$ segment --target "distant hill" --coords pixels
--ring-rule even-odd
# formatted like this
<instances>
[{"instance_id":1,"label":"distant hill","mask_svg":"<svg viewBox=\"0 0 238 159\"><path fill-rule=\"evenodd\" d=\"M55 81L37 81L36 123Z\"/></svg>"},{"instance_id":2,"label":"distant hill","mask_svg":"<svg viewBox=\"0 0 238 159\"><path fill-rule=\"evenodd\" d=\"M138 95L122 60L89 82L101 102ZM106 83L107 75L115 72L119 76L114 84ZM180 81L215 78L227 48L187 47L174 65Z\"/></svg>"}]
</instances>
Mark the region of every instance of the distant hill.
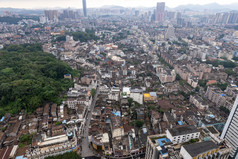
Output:
<instances>
[{"instance_id":1,"label":"distant hill","mask_svg":"<svg viewBox=\"0 0 238 159\"><path fill-rule=\"evenodd\" d=\"M172 9L179 10L189 10L198 11L202 11L206 9L207 9L218 12L219 11L226 11L237 10L238 12L238 3L235 3L227 5L221 5L217 3L209 3L211 4L200 5L196 4L198 5L191 4L185 5L181 5L175 8Z\"/></svg>"},{"instance_id":2,"label":"distant hill","mask_svg":"<svg viewBox=\"0 0 238 159\"><path fill-rule=\"evenodd\" d=\"M106 6L102 6L101 8L106 9L125 9L125 7L113 5L104 5Z\"/></svg>"},{"instance_id":3,"label":"distant hill","mask_svg":"<svg viewBox=\"0 0 238 159\"><path fill-rule=\"evenodd\" d=\"M0 8L0 14L1 14L6 11L15 12L13 13L22 14L28 14L26 15L32 14L30 15L34 14L39 15L37 14L42 14L45 12L43 10L39 10L35 9L36 10L32 9L24 9L10 8Z\"/></svg>"}]
</instances>

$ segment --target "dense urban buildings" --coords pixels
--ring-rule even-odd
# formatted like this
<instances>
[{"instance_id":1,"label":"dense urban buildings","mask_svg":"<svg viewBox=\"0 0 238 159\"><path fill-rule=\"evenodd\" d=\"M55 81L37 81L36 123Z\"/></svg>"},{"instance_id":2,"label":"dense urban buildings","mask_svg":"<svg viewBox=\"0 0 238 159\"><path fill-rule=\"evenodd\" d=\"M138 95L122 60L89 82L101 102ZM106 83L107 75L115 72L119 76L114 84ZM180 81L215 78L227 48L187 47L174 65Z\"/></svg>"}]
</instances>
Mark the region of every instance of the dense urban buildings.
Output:
<instances>
[{"instance_id":1,"label":"dense urban buildings","mask_svg":"<svg viewBox=\"0 0 238 159\"><path fill-rule=\"evenodd\" d=\"M108 5L96 8L86 6L86 0L82 0L82 8L70 8L39 10L0 10L0 156L4 158L43 158L65 154L78 154L84 158L137 159L207 159L211 158L222 159L237 158L237 137L238 69L238 32L237 11L229 8L214 10L211 3L208 9L203 6L181 6L177 8L169 8L165 2L159 1L150 7L125 7L113 5Z\"/></svg>"}]
</instances>

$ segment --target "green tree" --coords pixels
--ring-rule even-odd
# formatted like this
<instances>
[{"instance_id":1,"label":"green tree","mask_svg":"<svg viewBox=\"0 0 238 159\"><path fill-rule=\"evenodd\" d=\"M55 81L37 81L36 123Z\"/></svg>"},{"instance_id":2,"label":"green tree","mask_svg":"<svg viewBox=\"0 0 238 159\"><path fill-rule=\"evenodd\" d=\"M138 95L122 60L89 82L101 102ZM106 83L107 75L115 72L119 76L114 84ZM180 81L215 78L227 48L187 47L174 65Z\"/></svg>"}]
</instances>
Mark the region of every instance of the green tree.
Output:
<instances>
[{"instance_id":1,"label":"green tree","mask_svg":"<svg viewBox=\"0 0 238 159\"><path fill-rule=\"evenodd\" d=\"M59 125L63 124L59 121L58 121L54 124Z\"/></svg>"},{"instance_id":2,"label":"green tree","mask_svg":"<svg viewBox=\"0 0 238 159\"><path fill-rule=\"evenodd\" d=\"M21 136L20 137L19 139L20 143L24 143L31 144L32 140L32 135L28 134L25 134Z\"/></svg>"},{"instance_id":3,"label":"green tree","mask_svg":"<svg viewBox=\"0 0 238 159\"><path fill-rule=\"evenodd\" d=\"M98 39L96 35L95 37L95 32L92 30L86 30L86 32L82 32L78 31L80 32L74 32L69 34L72 35L74 40L77 41L79 40L81 42L86 42L90 40L94 40L96 41Z\"/></svg>"},{"instance_id":4,"label":"green tree","mask_svg":"<svg viewBox=\"0 0 238 159\"><path fill-rule=\"evenodd\" d=\"M228 109L225 107L221 106L220 109L220 110L224 112L225 112L228 116L230 112L229 109Z\"/></svg>"},{"instance_id":5,"label":"green tree","mask_svg":"<svg viewBox=\"0 0 238 159\"><path fill-rule=\"evenodd\" d=\"M0 50L0 106L0 115L4 115L4 113L8 112L13 114L17 113L23 109L29 113L33 112L36 108L40 106L45 102L52 102L57 103L59 100L59 93L73 86L73 81L68 79L64 79L64 74L70 73L74 77L80 75L80 71L74 70L68 65L58 60L51 54L42 52L42 46L39 44L24 44L20 45L10 45L6 46L3 50Z\"/></svg>"},{"instance_id":6,"label":"green tree","mask_svg":"<svg viewBox=\"0 0 238 159\"><path fill-rule=\"evenodd\" d=\"M91 89L91 94L93 98L96 94L96 89L92 88L94 89Z\"/></svg>"},{"instance_id":7,"label":"green tree","mask_svg":"<svg viewBox=\"0 0 238 159\"><path fill-rule=\"evenodd\" d=\"M197 92L199 92L200 88L201 87L196 87L195 90Z\"/></svg>"},{"instance_id":8,"label":"green tree","mask_svg":"<svg viewBox=\"0 0 238 159\"><path fill-rule=\"evenodd\" d=\"M133 99L132 98L128 98L128 103L129 107L131 107L133 102Z\"/></svg>"},{"instance_id":9,"label":"green tree","mask_svg":"<svg viewBox=\"0 0 238 159\"><path fill-rule=\"evenodd\" d=\"M67 36L64 35L56 37L55 41L59 42L64 41L66 41L66 37Z\"/></svg>"},{"instance_id":10,"label":"green tree","mask_svg":"<svg viewBox=\"0 0 238 159\"><path fill-rule=\"evenodd\" d=\"M230 76L231 75L235 75L236 73L231 69L226 69L225 72Z\"/></svg>"},{"instance_id":11,"label":"green tree","mask_svg":"<svg viewBox=\"0 0 238 159\"><path fill-rule=\"evenodd\" d=\"M226 89L229 84L227 83L216 83L218 84L214 84L221 89L223 91Z\"/></svg>"},{"instance_id":12,"label":"green tree","mask_svg":"<svg viewBox=\"0 0 238 159\"><path fill-rule=\"evenodd\" d=\"M135 122L135 126L139 128L140 128L144 125L144 121L140 120L136 120Z\"/></svg>"},{"instance_id":13,"label":"green tree","mask_svg":"<svg viewBox=\"0 0 238 159\"><path fill-rule=\"evenodd\" d=\"M206 86L207 82L207 80L199 80L198 82L199 86L204 87Z\"/></svg>"}]
</instances>

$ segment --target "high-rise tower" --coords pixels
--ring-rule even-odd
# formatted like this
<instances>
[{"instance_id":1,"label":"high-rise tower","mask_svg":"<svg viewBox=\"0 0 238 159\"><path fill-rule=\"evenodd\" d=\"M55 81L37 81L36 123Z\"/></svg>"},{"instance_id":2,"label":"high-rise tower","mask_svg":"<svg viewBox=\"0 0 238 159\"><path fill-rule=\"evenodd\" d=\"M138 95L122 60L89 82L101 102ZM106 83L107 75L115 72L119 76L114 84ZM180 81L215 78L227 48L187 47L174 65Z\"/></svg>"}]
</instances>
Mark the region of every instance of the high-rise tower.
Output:
<instances>
[{"instance_id":1,"label":"high-rise tower","mask_svg":"<svg viewBox=\"0 0 238 159\"><path fill-rule=\"evenodd\" d=\"M158 2L157 5L156 10L156 14L155 18L157 18L154 20L160 23L164 21L164 17L165 7L165 2Z\"/></svg>"},{"instance_id":2,"label":"high-rise tower","mask_svg":"<svg viewBox=\"0 0 238 159\"><path fill-rule=\"evenodd\" d=\"M229 116L222 133L221 138L222 139L224 139L231 145L232 149L230 156L235 159L237 159L238 157L238 94L235 101L235 102Z\"/></svg>"},{"instance_id":3,"label":"high-rise tower","mask_svg":"<svg viewBox=\"0 0 238 159\"><path fill-rule=\"evenodd\" d=\"M87 17L87 11L86 0L81 1L83 2L83 12L85 17Z\"/></svg>"}]
</instances>

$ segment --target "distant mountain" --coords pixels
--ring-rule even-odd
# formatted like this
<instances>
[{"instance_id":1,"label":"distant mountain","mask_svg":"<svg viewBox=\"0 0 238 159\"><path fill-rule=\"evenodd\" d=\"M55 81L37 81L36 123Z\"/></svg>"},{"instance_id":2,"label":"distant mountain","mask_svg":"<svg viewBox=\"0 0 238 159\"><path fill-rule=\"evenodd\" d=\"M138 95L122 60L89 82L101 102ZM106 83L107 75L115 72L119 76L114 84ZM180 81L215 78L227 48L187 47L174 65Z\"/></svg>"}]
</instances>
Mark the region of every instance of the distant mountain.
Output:
<instances>
[{"instance_id":1,"label":"distant mountain","mask_svg":"<svg viewBox=\"0 0 238 159\"><path fill-rule=\"evenodd\" d=\"M125 7L113 5L104 5L106 6L102 6L101 8L106 9L125 9Z\"/></svg>"},{"instance_id":2,"label":"distant mountain","mask_svg":"<svg viewBox=\"0 0 238 159\"><path fill-rule=\"evenodd\" d=\"M235 3L227 5L221 5L217 3L209 3L211 4L200 5L196 4L198 5L191 4L178 6L179 7L173 8L176 10L189 10L198 11L202 11L206 9L213 11L225 11L238 10L238 3Z\"/></svg>"},{"instance_id":3,"label":"distant mountain","mask_svg":"<svg viewBox=\"0 0 238 159\"><path fill-rule=\"evenodd\" d=\"M13 12L19 14L28 14L26 15L31 14L43 14L44 13L43 10L31 9L23 9L9 8L0 8L0 14L6 11L8 11Z\"/></svg>"}]
</instances>

